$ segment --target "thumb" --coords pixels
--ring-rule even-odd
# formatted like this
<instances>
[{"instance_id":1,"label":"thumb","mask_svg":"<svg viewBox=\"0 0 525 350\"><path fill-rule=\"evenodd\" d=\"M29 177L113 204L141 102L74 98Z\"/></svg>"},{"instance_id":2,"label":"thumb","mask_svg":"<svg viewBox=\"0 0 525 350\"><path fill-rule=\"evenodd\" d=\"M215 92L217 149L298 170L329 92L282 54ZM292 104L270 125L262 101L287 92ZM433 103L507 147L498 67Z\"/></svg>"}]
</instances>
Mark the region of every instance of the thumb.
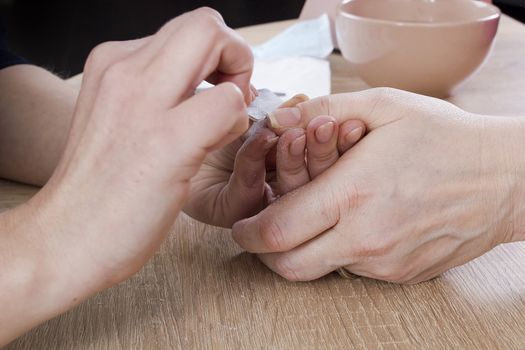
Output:
<instances>
[{"instance_id":1,"label":"thumb","mask_svg":"<svg viewBox=\"0 0 525 350\"><path fill-rule=\"evenodd\" d=\"M249 122L242 92L235 84L227 82L216 86L192 97L172 109L169 115L169 121L171 128L180 132L175 132L177 145L180 148L186 145L194 150L203 150L207 152L215 150L239 138L248 128Z\"/></svg>"},{"instance_id":2,"label":"thumb","mask_svg":"<svg viewBox=\"0 0 525 350\"><path fill-rule=\"evenodd\" d=\"M305 128L311 120L321 115L328 115L334 117L340 125L349 120L358 119L364 122L370 131L384 125L395 121L401 119L404 114L399 107L399 101L413 100L415 95L400 90L385 88L378 88L352 93L330 95L303 102L294 107L279 109L268 115L268 123L271 129L279 135L288 129L293 128Z\"/></svg>"},{"instance_id":3,"label":"thumb","mask_svg":"<svg viewBox=\"0 0 525 350\"><path fill-rule=\"evenodd\" d=\"M209 89L190 98L173 108L168 114L163 127L169 134L169 148L177 151L166 155L177 170L175 180L188 180L198 172L202 162L207 154L239 138L248 128L249 122L244 101L244 96L238 87L232 83L223 83L213 88ZM159 157L164 155L159 153Z\"/></svg>"}]
</instances>

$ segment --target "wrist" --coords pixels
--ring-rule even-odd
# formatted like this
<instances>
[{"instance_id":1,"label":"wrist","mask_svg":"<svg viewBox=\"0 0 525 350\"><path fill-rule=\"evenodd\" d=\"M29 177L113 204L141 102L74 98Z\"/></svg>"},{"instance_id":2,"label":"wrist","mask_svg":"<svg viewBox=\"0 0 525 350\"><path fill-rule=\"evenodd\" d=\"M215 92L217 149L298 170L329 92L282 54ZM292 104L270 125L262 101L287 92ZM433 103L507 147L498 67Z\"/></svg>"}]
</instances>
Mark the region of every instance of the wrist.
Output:
<instances>
[{"instance_id":1,"label":"wrist","mask_svg":"<svg viewBox=\"0 0 525 350\"><path fill-rule=\"evenodd\" d=\"M515 151L513 154L513 170L515 174L514 178L516 187L513 206L515 206L514 215L514 224L513 234L511 238L511 242L525 241L525 157L523 157L525 150L525 117L517 117L515 122L517 125L517 134L515 137L516 142Z\"/></svg>"},{"instance_id":2,"label":"wrist","mask_svg":"<svg viewBox=\"0 0 525 350\"><path fill-rule=\"evenodd\" d=\"M15 338L36 325L63 312L69 308L70 301L67 294L71 291L63 279L57 265L50 256L47 243L40 239L42 232L38 224L38 219L29 205L25 204L2 214L0 218L3 228L2 233L2 244L0 248L1 265L0 270L0 284L2 288L0 292L0 302L3 306L0 315L0 346Z\"/></svg>"},{"instance_id":3,"label":"wrist","mask_svg":"<svg viewBox=\"0 0 525 350\"><path fill-rule=\"evenodd\" d=\"M500 231L504 233L501 243L507 243L525 240L525 159L522 155L525 150L525 118L515 117L488 117L486 122L488 133L493 135L486 138L489 140L488 148L492 148L497 151L492 162L496 164L502 171L499 172L499 182L494 184L494 189L499 191L507 198L503 198L501 206L508 208L508 216L503 224L506 227Z\"/></svg>"}]
</instances>

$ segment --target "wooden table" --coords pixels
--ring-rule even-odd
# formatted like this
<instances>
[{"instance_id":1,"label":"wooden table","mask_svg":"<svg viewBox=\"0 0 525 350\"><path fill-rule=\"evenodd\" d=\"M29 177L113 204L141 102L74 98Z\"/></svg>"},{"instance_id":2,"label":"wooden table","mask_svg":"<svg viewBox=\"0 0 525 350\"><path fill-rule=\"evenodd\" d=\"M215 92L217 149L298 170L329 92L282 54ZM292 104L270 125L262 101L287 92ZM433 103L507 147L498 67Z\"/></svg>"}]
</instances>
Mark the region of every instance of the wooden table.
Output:
<instances>
[{"instance_id":1,"label":"wooden table","mask_svg":"<svg viewBox=\"0 0 525 350\"><path fill-rule=\"evenodd\" d=\"M73 310L40 326L10 345L7 349L165 349L169 348L250 349L275 348L416 349L428 348L435 349L525 349L525 243L501 246L477 260L448 272L438 279L414 286L396 285L365 279L351 281L332 275L311 283L289 283L268 270L254 257L241 251L231 240L229 231L208 226L181 215L161 250L141 272L129 281L100 294ZM489 61L478 74L457 90L451 101L470 111L503 115L525 115L525 26L504 16L495 49ZM333 70L333 92L352 91L367 88L363 83L349 74L341 57L334 54L331 58ZM0 210L8 209L28 199L36 190L32 188L0 181ZM292 23L281 22L239 30L252 43L261 42Z\"/></svg>"}]
</instances>

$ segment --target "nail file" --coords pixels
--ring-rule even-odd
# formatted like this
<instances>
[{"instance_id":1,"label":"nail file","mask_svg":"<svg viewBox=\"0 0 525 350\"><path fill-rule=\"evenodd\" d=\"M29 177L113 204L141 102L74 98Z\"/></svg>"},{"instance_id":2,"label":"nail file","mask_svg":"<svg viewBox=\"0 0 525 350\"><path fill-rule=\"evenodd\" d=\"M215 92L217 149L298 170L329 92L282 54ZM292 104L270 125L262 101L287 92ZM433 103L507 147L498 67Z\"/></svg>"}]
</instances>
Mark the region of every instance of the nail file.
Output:
<instances>
[{"instance_id":1,"label":"nail file","mask_svg":"<svg viewBox=\"0 0 525 350\"><path fill-rule=\"evenodd\" d=\"M267 89L258 90L259 95L256 98L252 103L247 109L248 117L253 121L258 121L266 118L269 113L275 111L284 101L275 93Z\"/></svg>"}]
</instances>

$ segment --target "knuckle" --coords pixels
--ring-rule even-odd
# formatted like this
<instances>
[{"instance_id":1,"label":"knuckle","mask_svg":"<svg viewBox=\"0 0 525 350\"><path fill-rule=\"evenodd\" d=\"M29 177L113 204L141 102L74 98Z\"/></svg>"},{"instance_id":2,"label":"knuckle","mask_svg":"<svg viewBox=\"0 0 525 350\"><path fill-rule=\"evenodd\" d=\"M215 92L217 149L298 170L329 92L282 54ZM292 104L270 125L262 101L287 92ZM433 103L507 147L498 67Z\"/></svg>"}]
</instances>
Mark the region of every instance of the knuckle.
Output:
<instances>
[{"instance_id":1,"label":"knuckle","mask_svg":"<svg viewBox=\"0 0 525 350\"><path fill-rule=\"evenodd\" d=\"M204 6L199 8L195 11L199 14L205 17L209 17L213 19L222 21L223 19L222 15L216 10L212 8L207 6Z\"/></svg>"},{"instance_id":2,"label":"knuckle","mask_svg":"<svg viewBox=\"0 0 525 350\"><path fill-rule=\"evenodd\" d=\"M281 226L274 220L264 220L260 228L261 239L266 247L272 252L279 252L286 251L287 247L283 230Z\"/></svg>"},{"instance_id":3,"label":"knuckle","mask_svg":"<svg viewBox=\"0 0 525 350\"><path fill-rule=\"evenodd\" d=\"M287 280L293 282L297 282L305 280L300 276L300 272L298 267L293 264L289 257L285 255L282 255L275 260L275 272Z\"/></svg>"},{"instance_id":4,"label":"knuckle","mask_svg":"<svg viewBox=\"0 0 525 350\"><path fill-rule=\"evenodd\" d=\"M86 60L84 71L86 74L95 72L102 71L109 65L110 59L112 55L115 48L115 43L111 42L106 42L98 45L93 49L91 51Z\"/></svg>"},{"instance_id":5,"label":"knuckle","mask_svg":"<svg viewBox=\"0 0 525 350\"><path fill-rule=\"evenodd\" d=\"M330 165L336 161L337 161L338 155L336 148L328 150L319 152L320 151L314 152L316 151L310 152L311 154L312 160L320 164L328 164Z\"/></svg>"},{"instance_id":6,"label":"knuckle","mask_svg":"<svg viewBox=\"0 0 525 350\"><path fill-rule=\"evenodd\" d=\"M283 176L288 176L295 177L300 175L307 171L304 162L287 162L286 164L282 166L277 168L278 174L278 175Z\"/></svg>"},{"instance_id":7,"label":"knuckle","mask_svg":"<svg viewBox=\"0 0 525 350\"><path fill-rule=\"evenodd\" d=\"M102 79L102 88L106 88L114 92L118 91L123 92L129 90L133 86L133 82L134 76L133 72L130 68L127 63L121 61L111 65L103 72Z\"/></svg>"},{"instance_id":8,"label":"knuckle","mask_svg":"<svg viewBox=\"0 0 525 350\"><path fill-rule=\"evenodd\" d=\"M208 31L210 30L217 31L221 31L225 28L225 24L223 18L219 12L209 7L202 7L194 11L196 18L195 24L205 26Z\"/></svg>"}]
</instances>

